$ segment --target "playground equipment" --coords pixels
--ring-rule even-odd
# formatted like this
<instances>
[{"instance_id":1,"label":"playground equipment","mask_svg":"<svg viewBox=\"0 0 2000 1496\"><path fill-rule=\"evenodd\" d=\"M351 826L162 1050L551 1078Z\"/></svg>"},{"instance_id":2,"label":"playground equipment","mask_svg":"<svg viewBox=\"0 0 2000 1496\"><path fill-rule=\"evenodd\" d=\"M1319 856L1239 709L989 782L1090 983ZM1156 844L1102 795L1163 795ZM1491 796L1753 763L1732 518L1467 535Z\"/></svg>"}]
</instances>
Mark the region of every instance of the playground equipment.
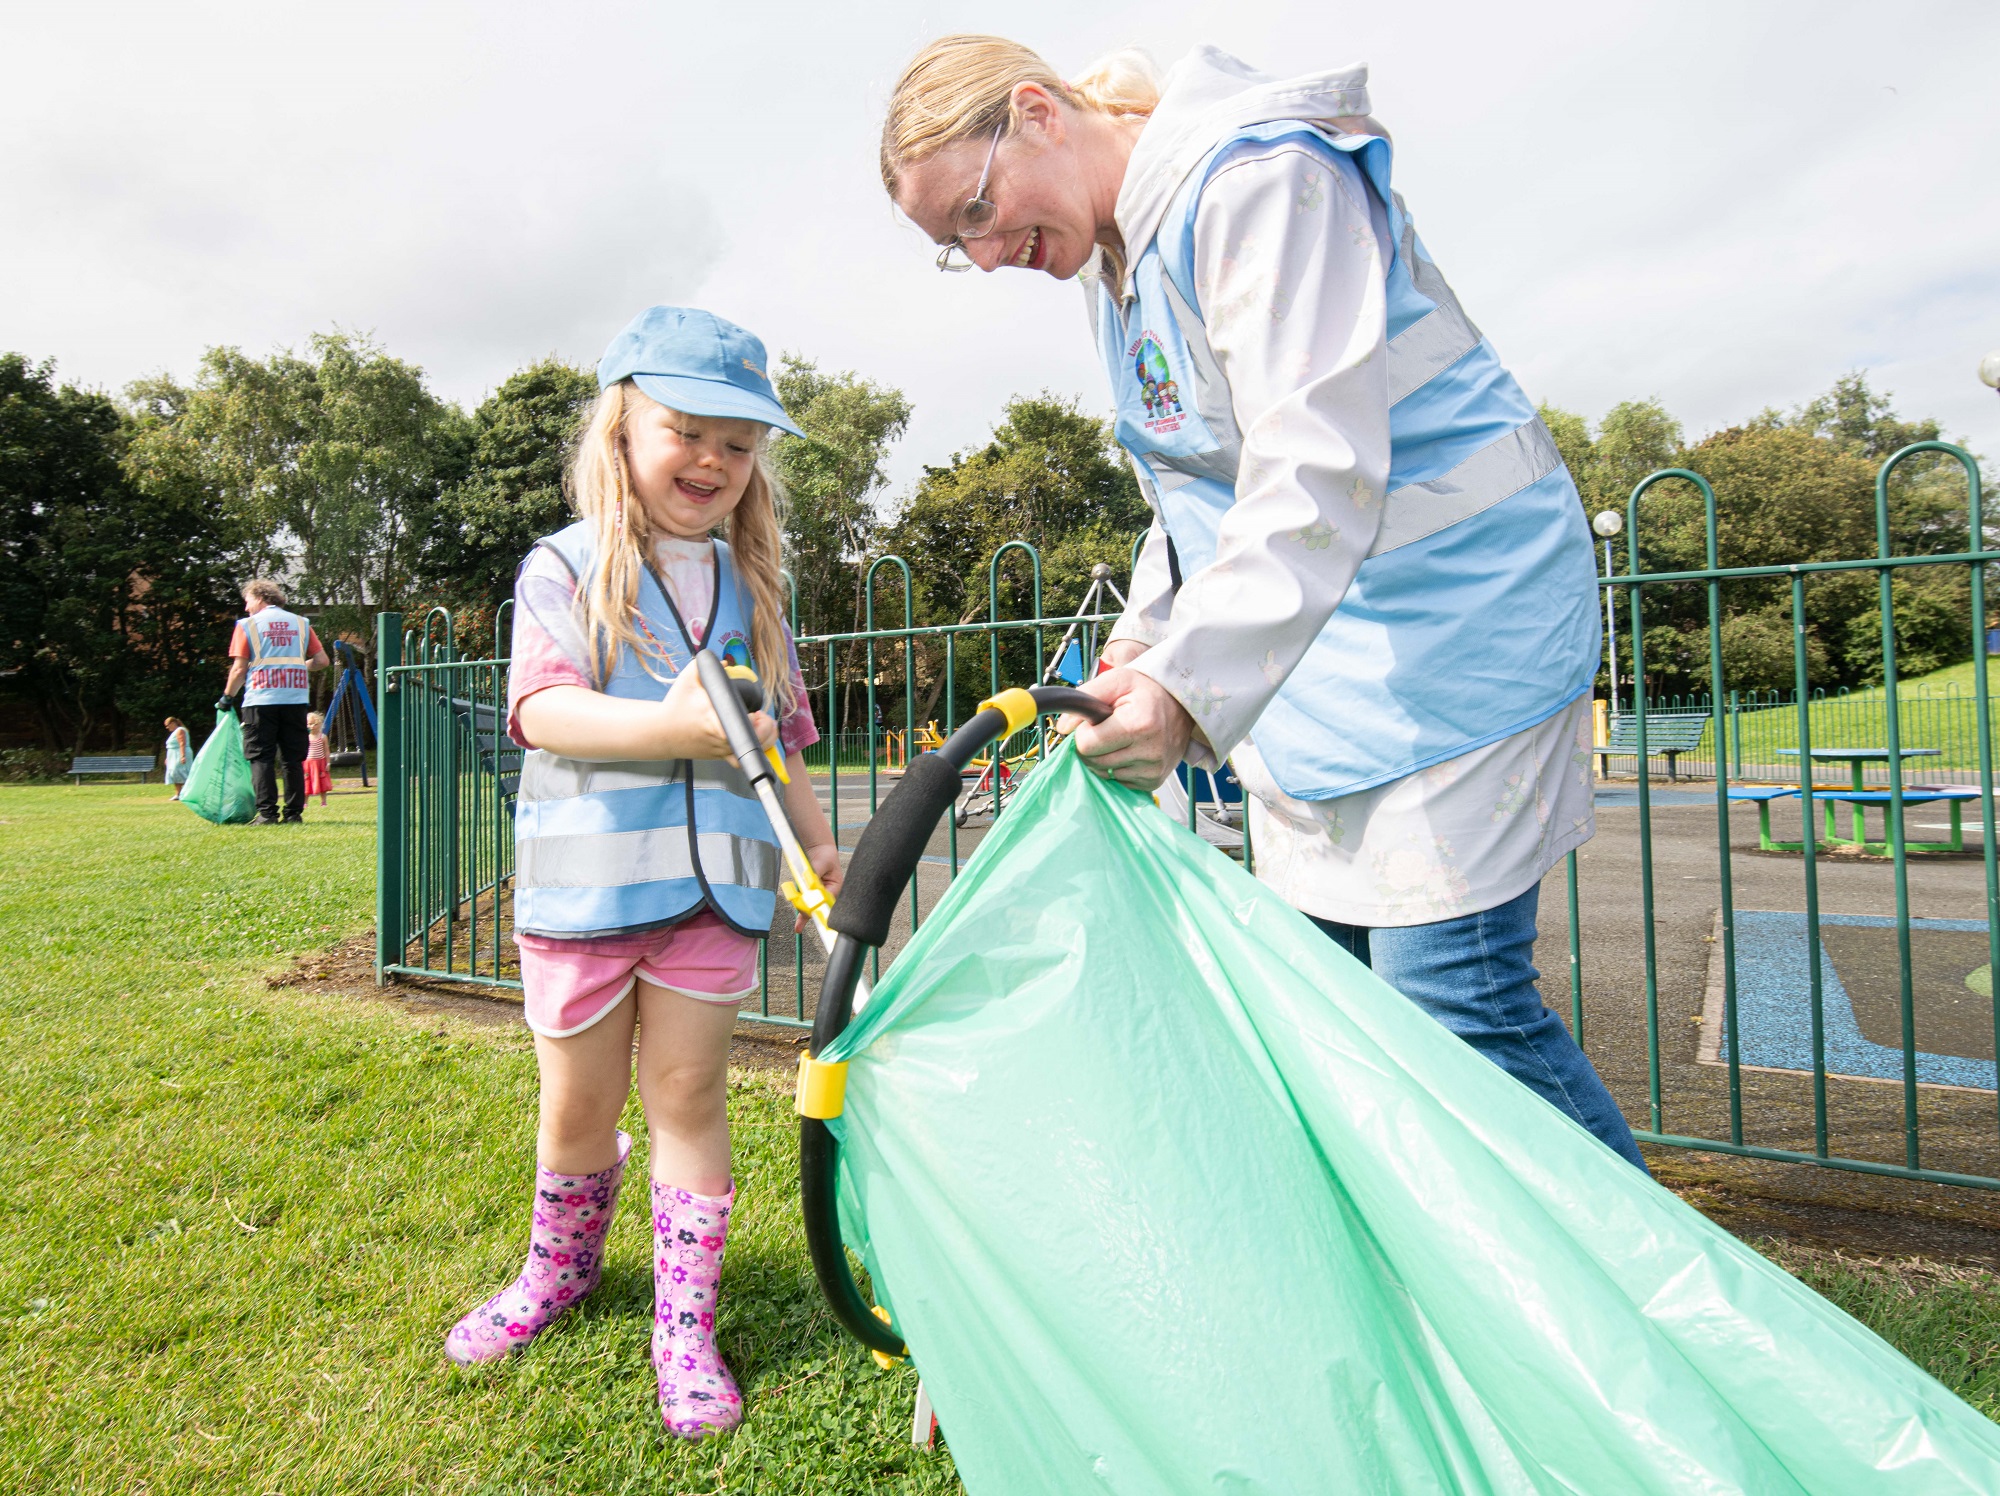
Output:
<instances>
[{"instance_id":1,"label":"playground equipment","mask_svg":"<svg viewBox=\"0 0 2000 1496\"><path fill-rule=\"evenodd\" d=\"M359 662L360 654L344 640L335 640L334 646L341 668L333 694L324 714L332 767L360 767L362 786L368 787L370 782L365 751L380 739L374 702Z\"/></svg>"},{"instance_id":2,"label":"playground equipment","mask_svg":"<svg viewBox=\"0 0 2000 1496\"><path fill-rule=\"evenodd\" d=\"M864 1005L857 982L973 753L1051 710L1093 708L1038 688L994 697L943 749L916 761L863 834L826 925L835 933L799 1090L802 1201L816 1274L838 1321L879 1355L914 1359L969 1492L1309 1490L1989 1492L2000 1487L2000 1431L1867 1330L1645 1177L1404 1000L1270 892L1062 747L1035 774ZM872 1308L856 1287L843 1243L862 1253L876 1291Z\"/></svg>"}]
</instances>

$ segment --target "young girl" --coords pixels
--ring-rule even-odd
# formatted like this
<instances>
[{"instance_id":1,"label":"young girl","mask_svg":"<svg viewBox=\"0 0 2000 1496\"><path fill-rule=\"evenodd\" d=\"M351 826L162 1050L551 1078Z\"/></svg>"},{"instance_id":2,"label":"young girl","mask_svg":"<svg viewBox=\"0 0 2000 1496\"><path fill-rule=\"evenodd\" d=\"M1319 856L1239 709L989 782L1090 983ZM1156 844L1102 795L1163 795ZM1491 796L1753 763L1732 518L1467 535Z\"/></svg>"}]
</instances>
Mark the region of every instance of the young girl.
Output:
<instances>
[{"instance_id":1,"label":"young girl","mask_svg":"<svg viewBox=\"0 0 2000 1496\"><path fill-rule=\"evenodd\" d=\"M180 787L186 783L191 765L190 737L180 718L170 716L163 721L168 733L165 744L164 767L164 783L174 787L170 800L180 799Z\"/></svg>"},{"instance_id":2,"label":"young girl","mask_svg":"<svg viewBox=\"0 0 2000 1496\"><path fill-rule=\"evenodd\" d=\"M599 366L600 395L586 421L569 475L578 522L537 543L517 573L509 732L528 748L518 792L515 917L528 1023L535 1033L542 1092L530 1251L519 1279L463 1318L448 1336L447 1354L460 1364L495 1359L522 1345L594 1288L631 1141L616 1125L632 1082L634 1025L638 1027L637 1081L649 1132L656 1299L652 1349L662 1416L672 1433L696 1439L740 1421L741 1397L715 1345L717 1289L734 1196L725 1105L726 1062L738 1004L756 989L757 943L772 927L779 862L774 834L738 769L690 659L697 646L756 669L776 707L752 719L764 741L782 739L790 775L787 813L823 880L838 889L839 856L799 754L817 739L780 602L780 525L764 450L771 426L796 432L768 383L760 340L702 311L654 306L616 338Z\"/></svg>"},{"instance_id":3,"label":"young girl","mask_svg":"<svg viewBox=\"0 0 2000 1496\"><path fill-rule=\"evenodd\" d=\"M324 718L321 713L313 712L307 714L308 746L304 767L304 795L308 797L318 794L322 805L326 804L331 785L329 741L324 731Z\"/></svg>"}]
</instances>

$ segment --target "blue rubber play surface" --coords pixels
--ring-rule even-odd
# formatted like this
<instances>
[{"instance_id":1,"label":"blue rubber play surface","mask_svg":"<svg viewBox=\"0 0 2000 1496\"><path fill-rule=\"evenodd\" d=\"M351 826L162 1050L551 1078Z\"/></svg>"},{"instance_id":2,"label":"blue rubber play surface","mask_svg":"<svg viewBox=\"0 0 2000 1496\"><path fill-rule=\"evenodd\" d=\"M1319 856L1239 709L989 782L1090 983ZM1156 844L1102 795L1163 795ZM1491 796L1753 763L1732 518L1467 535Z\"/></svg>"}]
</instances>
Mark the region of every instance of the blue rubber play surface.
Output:
<instances>
[{"instance_id":1,"label":"blue rubber play surface","mask_svg":"<svg viewBox=\"0 0 2000 1496\"><path fill-rule=\"evenodd\" d=\"M1996 1089L1990 982L1984 983L1986 924L1979 920L1912 919L1910 923L1918 1083ZM1889 1081L1904 1079L1896 921L1888 917L1822 914L1820 939L1825 1066L1829 1074ZM1802 912L1738 911L1735 940L1740 1059L1743 1065L1810 1073L1813 1067L1807 920ZM1720 947L1712 958L1702 1060L1719 1064L1728 1054L1722 999Z\"/></svg>"}]
</instances>

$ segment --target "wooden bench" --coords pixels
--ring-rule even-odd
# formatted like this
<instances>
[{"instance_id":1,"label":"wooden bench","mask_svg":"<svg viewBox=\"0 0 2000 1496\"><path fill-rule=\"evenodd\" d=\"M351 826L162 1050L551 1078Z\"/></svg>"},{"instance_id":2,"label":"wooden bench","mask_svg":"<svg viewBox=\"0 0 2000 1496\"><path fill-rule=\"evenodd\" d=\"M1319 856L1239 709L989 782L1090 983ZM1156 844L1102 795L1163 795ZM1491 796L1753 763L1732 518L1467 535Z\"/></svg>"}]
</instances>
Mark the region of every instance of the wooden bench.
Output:
<instances>
[{"instance_id":1,"label":"wooden bench","mask_svg":"<svg viewBox=\"0 0 2000 1496\"><path fill-rule=\"evenodd\" d=\"M1666 757L1670 782L1677 781L1677 759L1680 754L1694 750L1712 719L1708 714L1671 714L1649 713L1644 718L1647 757L1658 755ZM1599 757L1601 777L1608 777L1608 758L1613 755L1638 756L1639 720L1635 714L1622 714L1612 720L1607 741L1591 750Z\"/></svg>"},{"instance_id":2,"label":"wooden bench","mask_svg":"<svg viewBox=\"0 0 2000 1496\"><path fill-rule=\"evenodd\" d=\"M113 756L75 757L67 772L73 776L73 783L79 787L83 775L138 774L143 781L156 767L156 757L149 756Z\"/></svg>"},{"instance_id":3,"label":"wooden bench","mask_svg":"<svg viewBox=\"0 0 2000 1496\"><path fill-rule=\"evenodd\" d=\"M526 752L507 735L504 712L491 705L462 698L451 698L451 707L461 726L470 737L480 772L496 779L501 810L511 816Z\"/></svg>"}]
</instances>

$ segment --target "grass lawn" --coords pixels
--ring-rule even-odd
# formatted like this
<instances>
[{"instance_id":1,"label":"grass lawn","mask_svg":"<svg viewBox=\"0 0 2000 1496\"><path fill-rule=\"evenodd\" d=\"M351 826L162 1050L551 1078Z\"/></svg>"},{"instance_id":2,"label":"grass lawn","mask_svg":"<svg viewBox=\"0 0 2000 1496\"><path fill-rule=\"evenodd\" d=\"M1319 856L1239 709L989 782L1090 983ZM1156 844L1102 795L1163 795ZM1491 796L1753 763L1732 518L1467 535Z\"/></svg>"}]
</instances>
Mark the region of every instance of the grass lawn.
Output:
<instances>
[{"instance_id":1,"label":"grass lawn","mask_svg":"<svg viewBox=\"0 0 2000 1496\"><path fill-rule=\"evenodd\" d=\"M1900 679L1898 694L1899 726L1902 746L1940 749L1939 756L1909 759L1905 779L1923 783L1926 770L1978 768L1975 676L1970 660L1921 676ZM1814 748L1887 747L1885 695L1879 687L1819 698L1810 706L1810 726ZM1798 747L1798 710L1792 705L1751 709L1747 700L1732 720L1726 714L1732 759L1759 769L1781 768L1791 761L1777 751ZM2000 761L2000 656L1989 661L1990 714L1995 758ZM1817 783L1845 786L1850 770L1845 762L1821 762ZM1713 726L1705 729L1692 758L1712 759Z\"/></svg>"},{"instance_id":2,"label":"grass lawn","mask_svg":"<svg viewBox=\"0 0 2000 1496\"><path fill-rule=\"evenodd\" d=\"M1909 760L1905 778L1922 782L1925 769L1977 769L1976 679L1970 660L1929 674L1900 680L1897 701L1902 746L1938 748L1941 755ZM1817 700L1810 708L1811 739L1815 748L1887 746L1885 693L1878 687ZM1739 730L1743 762L1757 766L1784 762L1774 750L1799 745L1797 708L1787 706L1741 713L1731 737ZM1826 783L1845 782L1848 767L1840 762L1822 764L1819 778ZM1990 661L1988 675L1992 707L2000 707L2000 675ZM1994 713L1995 756L2000 758L2000 713Z\"/></svg>"},{"instance_id":3,"label":"grass lawn","mask_svg":"<svg viewBox=\"0 0 2000 1496\"><path fill-rule=\"evenodd\" d=\"M0 1013L13 1040L0 1064L0 1193L10 1249L0 1261L0 1483L10 1492L772 1492L957 1491L949 1455L915 1452L906 1441L915 1374L879 1372L821 1310L797 1216L794 1124L782 1086L752 1072L735 1076L732 1098L740 1195L720 1337L750 1403L747 1424L733 1439L689 1449L662 1433L647 1354L652 1290L643 1182L612 1230L604 1287L521 1358L466 1374L446 1366L441 1335L457 1315L519 1269L531 1157L536 1072L525 1032L410 1017L394 1007L267 988L260 975L367 924L372 912L374 798L341 795L300 828L210 828L151 785L0 789Z\"/></svg>"},{"instance_id":4,"label":"grass lawn","mask_svg":"<svg viewBox=\"0 0 2000 1496\"><path fill-rule=\"evenodd\" d=\"M646 1212L628 1207L613 1230L604 1288L520 1358L467 1374L445 1365L440 1340L455 1316L517 1270L523 1247L535 1080L526 1033L409 1016L393 1006L267 987L262 975L367 924L373 892L372 797L343 795L301 828L211 828L164 800L159 786L0 789L0 1014L10 1036L0 1088L0 1187L10 1248L0 1262L0 1464L6 1492L615 1492L941 1492L959 1489L948 1454L912 1451L905 1437L915 1375L881 1372L831 1325L813 1286L796 1209L794 1129L782 1085L746 1071L732 1081L740 1197L720 1338L748 1396L747 1423L731 1440L688 1449L660 1429L648 1360L651 1291ZM2000 1416L2000 1288L1988 1274L1779 1248L1778 1258L1992 1414Z\"/></svg>"}]
</instances>

